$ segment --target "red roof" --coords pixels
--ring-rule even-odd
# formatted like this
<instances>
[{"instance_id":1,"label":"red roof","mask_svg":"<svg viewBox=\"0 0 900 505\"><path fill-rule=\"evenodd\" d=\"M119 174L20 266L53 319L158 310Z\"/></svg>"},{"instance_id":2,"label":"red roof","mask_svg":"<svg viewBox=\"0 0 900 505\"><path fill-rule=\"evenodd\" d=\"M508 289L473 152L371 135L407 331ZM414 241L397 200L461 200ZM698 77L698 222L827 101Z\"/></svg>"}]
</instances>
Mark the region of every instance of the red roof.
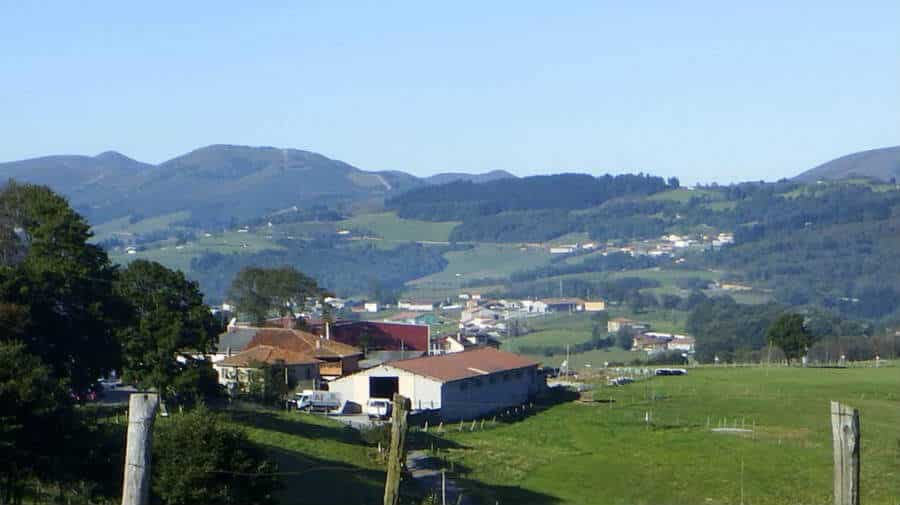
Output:
<instances>
[{"instance_id":1,"label":"red roof","mask_svg":"<svg viewBox=\"0 0 900 505\"><path fill-rule=\"evenodd\" d=\"M537 366L536 362L519 355L495 349L491 347L481 347L476 349L455 353L390 362L389 366L436 379L442 382L447 382L505 371Z\"/></svg>"},{"instance_id":2,"label":"red roof","mask_svg":"<svg viewBox=\"0 0 900 505\"><path fill-rule=\"evenodd\" d=\"M242 368L255 366L259 364L266 364L270 365L278 363L282 363L286 365L313 364L321 362L307 354L265 345L260 345L226 358L218 363L218 365L240 367Z\"/></svg>"},{"instance_id":3,"label":"red roof","mask_svg":"<svg viewBox=\"0 0 900 505\"><path fill-rule=\"evenodd\" d=\"M305 354L317 358L340 358L348 356L360 355L363 353L357 348L332 340L328 340L313 334L298 330L270 328L260 328L244 349L248 350L260 346L269 346Z\"/></svg>"},{"instance_id":4,"label":"red roof","mask_svg":"<svg viewBox=\"0 0 900 505\"><path fill-rule=\"evenodd\" d=\"M370 349L389 350L405 350L428 351L429 327L424 325L371 321L338 321L330 325L329 332L331 340L353 346L360 347L362 335L370 337L367 345ZM312 331L321 334L325 332L321 326L311 326Z\"/></svg>"}]
</instances>

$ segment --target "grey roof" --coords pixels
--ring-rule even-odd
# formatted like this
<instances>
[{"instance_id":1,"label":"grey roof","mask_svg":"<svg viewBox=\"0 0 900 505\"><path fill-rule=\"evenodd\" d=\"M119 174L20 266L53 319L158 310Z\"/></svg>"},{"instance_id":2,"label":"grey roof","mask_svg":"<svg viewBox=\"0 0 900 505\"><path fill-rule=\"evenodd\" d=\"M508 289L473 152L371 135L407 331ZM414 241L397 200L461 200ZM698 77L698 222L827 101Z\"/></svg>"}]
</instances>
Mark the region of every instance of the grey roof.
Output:
<instances>
[{"instance_id":1,"label":"grey roof","mask_svg":"<svg viewBox=\"0 0 900 505\"><path fill-rule=\"evenodd\" d=\"M216 347L216 353L225 353L230 349L232 353L237 353L243 350L256 334L258 330L257 328L235 328L234 330L225 332L219 335L219 341Z\"/></svg>"}]
</instances>

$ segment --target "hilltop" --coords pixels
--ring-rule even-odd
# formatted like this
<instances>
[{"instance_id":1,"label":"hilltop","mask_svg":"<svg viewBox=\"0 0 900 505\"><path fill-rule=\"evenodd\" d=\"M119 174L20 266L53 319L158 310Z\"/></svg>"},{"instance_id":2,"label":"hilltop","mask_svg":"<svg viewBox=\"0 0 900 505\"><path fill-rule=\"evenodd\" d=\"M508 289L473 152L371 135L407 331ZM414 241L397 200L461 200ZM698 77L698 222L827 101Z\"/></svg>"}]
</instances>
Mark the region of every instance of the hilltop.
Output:
<instances>
[{"instance_id":1,"label":"hilltop","mask_svg":"<svg viewBox=\"0 0 900 505\"><path fill-rule=\"evenodd\" d=\"M863 151L850 154L832 160L806 171L795 177L795 180L802 182L815 182L821 180L835 180L855 178L871 178L889 182L892 178L900 177L900 146L890 147Z\"/></svg>"}]
</instances>

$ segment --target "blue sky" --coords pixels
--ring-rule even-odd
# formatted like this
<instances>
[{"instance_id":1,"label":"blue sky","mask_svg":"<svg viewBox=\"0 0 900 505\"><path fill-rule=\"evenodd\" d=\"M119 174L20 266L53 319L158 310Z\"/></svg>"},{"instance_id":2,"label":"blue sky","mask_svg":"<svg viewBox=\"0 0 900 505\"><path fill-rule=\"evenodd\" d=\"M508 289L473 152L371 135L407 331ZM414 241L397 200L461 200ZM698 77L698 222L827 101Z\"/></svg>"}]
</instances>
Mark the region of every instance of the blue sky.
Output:
<instances>
[{"instance_id":1,"label":"blue sky","mask_svg":"<svg viewBox=\"0 0 900 505\"><path fill-rule=\"evenodd\" d=\"M211 142L311 149L369 170L403 170L422 175L445 171L509 170L520 175L567 171L614 173L642 171L697 182L778 179L856 150L900 144L900 2L721 2L620 1L400 2L27 2L0 0L0 161L63 153L95 154L110 148L154 164Z\"/></svg>"}]
</instances>

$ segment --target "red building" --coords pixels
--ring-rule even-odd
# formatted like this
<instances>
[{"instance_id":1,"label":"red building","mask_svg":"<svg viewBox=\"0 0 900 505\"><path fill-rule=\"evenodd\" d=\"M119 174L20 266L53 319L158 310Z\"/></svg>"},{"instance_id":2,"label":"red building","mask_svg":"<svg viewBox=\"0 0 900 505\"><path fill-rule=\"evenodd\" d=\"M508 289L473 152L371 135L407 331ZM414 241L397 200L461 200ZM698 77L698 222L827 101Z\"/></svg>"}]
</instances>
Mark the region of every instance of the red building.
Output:
<instances>
[{"instance_id":1,"label":"red building","mask_svg":"<svg viewBox=\"0 0 900 505\"><path fill-rule=\"evenodd\" d=\"M331 340L353 346L373 350L386 350L397 351L401 350L420 351L429 351L430 329L428 325L424 325L370 321L337 321L329 324L327 336ZM322 323L311 323L309 329L313 332L323 336L327 335Z\"/></svg>"}]
</instances>

